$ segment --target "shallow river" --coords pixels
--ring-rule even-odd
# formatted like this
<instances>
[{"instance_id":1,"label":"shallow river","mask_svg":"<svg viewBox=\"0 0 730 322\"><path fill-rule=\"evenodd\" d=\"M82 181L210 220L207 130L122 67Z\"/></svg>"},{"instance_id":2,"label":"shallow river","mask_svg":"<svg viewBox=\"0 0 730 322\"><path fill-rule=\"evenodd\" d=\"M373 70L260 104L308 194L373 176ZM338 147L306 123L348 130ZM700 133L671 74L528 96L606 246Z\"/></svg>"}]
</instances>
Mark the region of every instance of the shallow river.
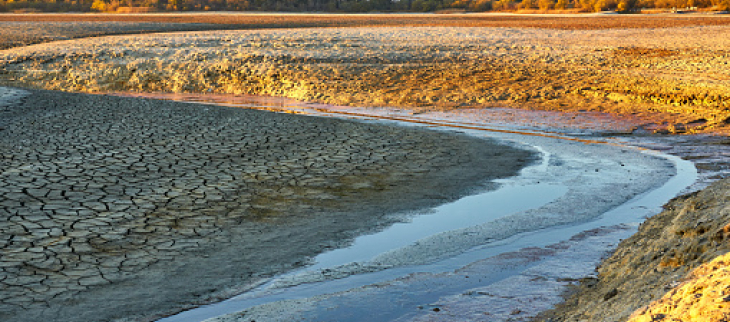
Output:
<instances>
[{"instance_id":1,"label":"shallow river","mask_svg":"<svg viewBox=\"0 0 730 322\"><path fill-rule=\"evenodd\" d=\"M541 162L524 169L519 176L498 181L500 189L472 196L429 210L378 233L360 237L349 247L321 254L306 268L273 278L251 291L225 301L187 311L159 321L296 321L500 321L525 319L557 303L565 286L591 274L601 258L622 239L631 235L643 219L659 212L662 205L696 181L697 173L691 162L657 152L623 145L609 138L592 138L589 131L558 133L527 127L490 123L479 117L414 115L400 111L395 115L382 110L343 111L334 108L274 99L231 100L185 96L184 100L311 114L332 117L356 118L366 122L398 122L405 126L427 126L439 131L459 131L471 135L500 139L507 144L535 150L542 155Z\"/></svg>"}]
</instances>

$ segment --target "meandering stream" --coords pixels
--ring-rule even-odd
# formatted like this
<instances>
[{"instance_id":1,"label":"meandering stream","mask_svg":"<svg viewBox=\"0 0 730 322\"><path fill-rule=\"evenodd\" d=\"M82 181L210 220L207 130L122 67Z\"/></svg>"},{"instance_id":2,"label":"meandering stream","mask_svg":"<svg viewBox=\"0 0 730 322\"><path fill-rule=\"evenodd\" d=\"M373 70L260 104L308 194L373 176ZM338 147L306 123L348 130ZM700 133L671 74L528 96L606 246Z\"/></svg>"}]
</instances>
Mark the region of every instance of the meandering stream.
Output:
<instances>
[{"instance_id":1,"label":"meandering stream","mask_svg":"<svg viewBox=\"0 0 730 322\"><path fill-rule=\"evenodd\" d=\"M232 104L247 108L270 109L332 117L356 118L368 122L398 122L406 126L428 126L440 130L456 130L472 135L496 138L510 144L531 148L541 153L542 161L523 170L520 176L499 181L501 189L469 197L429 210L407 222L396 224L376 234L358 238L352 246L318 255L307 268L273 278L253 290L223 302L194 309L159 321L200 321L211 318L222 321L287 321L293 319L325 321L407 321L460 319L472 321L475 309L489 313L493 322L529 316L555 304L563 287L575 279L590 275L603 254L611 249L621 239L630 236L645 217L658 213L662 205L696 181L697 173L692 163L673 156L623 145L612 139L584 137L475 122L467 119L420 119L418 115L406 117L387 116L382 113L344 113L271 99L263 105L261 101ZM205 102L205 97L188 97L187 101ZM228 101L212 103L231 105ZM501 296L493 296L497 289Z\"/></svg>"}]
</instances>

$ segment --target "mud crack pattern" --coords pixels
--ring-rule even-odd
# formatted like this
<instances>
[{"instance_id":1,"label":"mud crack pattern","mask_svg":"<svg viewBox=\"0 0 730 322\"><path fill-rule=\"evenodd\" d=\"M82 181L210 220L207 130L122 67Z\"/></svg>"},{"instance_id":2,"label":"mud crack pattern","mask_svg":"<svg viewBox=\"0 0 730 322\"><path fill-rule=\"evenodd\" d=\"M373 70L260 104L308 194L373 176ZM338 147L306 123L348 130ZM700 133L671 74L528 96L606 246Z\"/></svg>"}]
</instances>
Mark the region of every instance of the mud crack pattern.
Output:
<instances>
[{"instance_id":1,"label":"mud crack pattern","mask_svg":"<svg viewBox=\"0 0 730 322\"><path fill-rule=\"evenodd\" d=\"M504 149L489 151L487 142L449 134L425 135L422 130L210 106L98 96L36 92L23 104L6 111L8 123L0 136L0 311L4 321L9 312L35 309L75 298L82 291L135 278L153 265L179 258L188 252L226 243L234 239L232 228L247 223L273 226L290 224L294 218L329 211L346 211L348 202L371 199L401 202L410 197L397 191L439 172L447 175L456 165L469 166L481 156L505 153ZM514 158L488 167L517 169L514 159L529 160L527 151L514 150ZM472 153L470 144L480 144L484 152ZM445 200L453 196L431 193L431 198ZM487 174L478 170L472 181Z\"/></svg>"}]
</instances>

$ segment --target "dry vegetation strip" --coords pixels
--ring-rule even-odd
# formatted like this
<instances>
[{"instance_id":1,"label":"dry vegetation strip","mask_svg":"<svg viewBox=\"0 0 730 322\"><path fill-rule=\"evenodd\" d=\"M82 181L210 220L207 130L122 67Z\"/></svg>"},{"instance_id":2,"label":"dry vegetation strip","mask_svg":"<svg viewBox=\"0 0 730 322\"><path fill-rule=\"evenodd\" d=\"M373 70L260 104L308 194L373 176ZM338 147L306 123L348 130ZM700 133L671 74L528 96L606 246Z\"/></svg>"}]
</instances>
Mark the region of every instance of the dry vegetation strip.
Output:
<instances>
[{"instance_id":1,"label":"dry vegetation strip","mask_svg":"<svg viewBox=\"0 0 730 322\"><path fill-rule=\"evenodd\" d=\"M452 14L446 15L424 14L369 14L353 15L319 14L227 14L205 13L207 14L131 14L127 15L113 14L0 14L0 22L113 22L184 23L229 25L235 28L285 28L308 27L361 27L384 26L423 26L539 28L569 30L594 30L636 28L661 28L695 26L730 25L730 17L718 16L581 16L570 17L558 16L520 16L484 14Z\"/></svg>"}]
</instances>

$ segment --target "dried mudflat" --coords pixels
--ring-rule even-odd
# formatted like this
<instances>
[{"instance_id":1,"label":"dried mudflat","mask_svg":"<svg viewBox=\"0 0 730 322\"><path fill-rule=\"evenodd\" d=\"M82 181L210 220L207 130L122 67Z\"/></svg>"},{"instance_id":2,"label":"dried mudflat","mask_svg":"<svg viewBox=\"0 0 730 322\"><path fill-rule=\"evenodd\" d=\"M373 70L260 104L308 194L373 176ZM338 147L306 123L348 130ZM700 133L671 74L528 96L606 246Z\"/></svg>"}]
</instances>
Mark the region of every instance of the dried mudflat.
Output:
<instances>
[{"instance_id":1,"label":"dried mudflat","mask_svg":"<svg viewBox=\"0 0 730 322\"><path fill-rule=\"evenodd\" d=\"M259 28L280 19L278 26L344 26L348 28L313 28L208 32L110 37L70 41L7 50L0 53L1 78L7 83L50 89L96 92L118 91L218 93L284 96L305 101L354 106L396 106L430 110L449 110L465 108L513 107L545 110L606 112L643 118L646 130L669 132L725 132L727 128L730 80L728 64L727 17L652 17L640 16L564 18L477 15L437 16L411 15L398 25L396 16L284 15L278 18L252 15L250 28ZM221 15L220 20L230 22L227 28L246 18L235 15ZM144 20L183 21L186 16L162 16ZM191 15L184 21L210 21L215 16ZM353 27L359 24L375 27Z\"/></svg>"},{"instance_id":2,"label":"dried mudflat","mask_svg":"<svg viewBox=\"0 0 730 322\"><path fill-rule=\"evenodd\" d=\"M45 22L19 21L3 21L0 14L0 49L19 47L40 43L63 40L118 34L127 34L161 32L186 31L217 29L216 25L208 24L162 23L111 22L77 21L72 23L55 21Z\"/></svg>"},{"instance_id":3,"label":"dried mudflat","mask_svg":"<svg viewBox=\"0 0 730 322\"><path fill-rule=\"evenodd\" d=\"M4 321L106 321L118 319L146 319L240 292L263 278L304 265L311 256L328 249L341 247L354 237L408 217L406 211L434 206L480 189L494 187L488 180L514 175L534 158L533 153L487 140L411 128L160 101L52 92L10 90L16 98L1 101L0 148L0 245L3 251L0 260L0 318Z\"/></svg>"}]
</instances>

